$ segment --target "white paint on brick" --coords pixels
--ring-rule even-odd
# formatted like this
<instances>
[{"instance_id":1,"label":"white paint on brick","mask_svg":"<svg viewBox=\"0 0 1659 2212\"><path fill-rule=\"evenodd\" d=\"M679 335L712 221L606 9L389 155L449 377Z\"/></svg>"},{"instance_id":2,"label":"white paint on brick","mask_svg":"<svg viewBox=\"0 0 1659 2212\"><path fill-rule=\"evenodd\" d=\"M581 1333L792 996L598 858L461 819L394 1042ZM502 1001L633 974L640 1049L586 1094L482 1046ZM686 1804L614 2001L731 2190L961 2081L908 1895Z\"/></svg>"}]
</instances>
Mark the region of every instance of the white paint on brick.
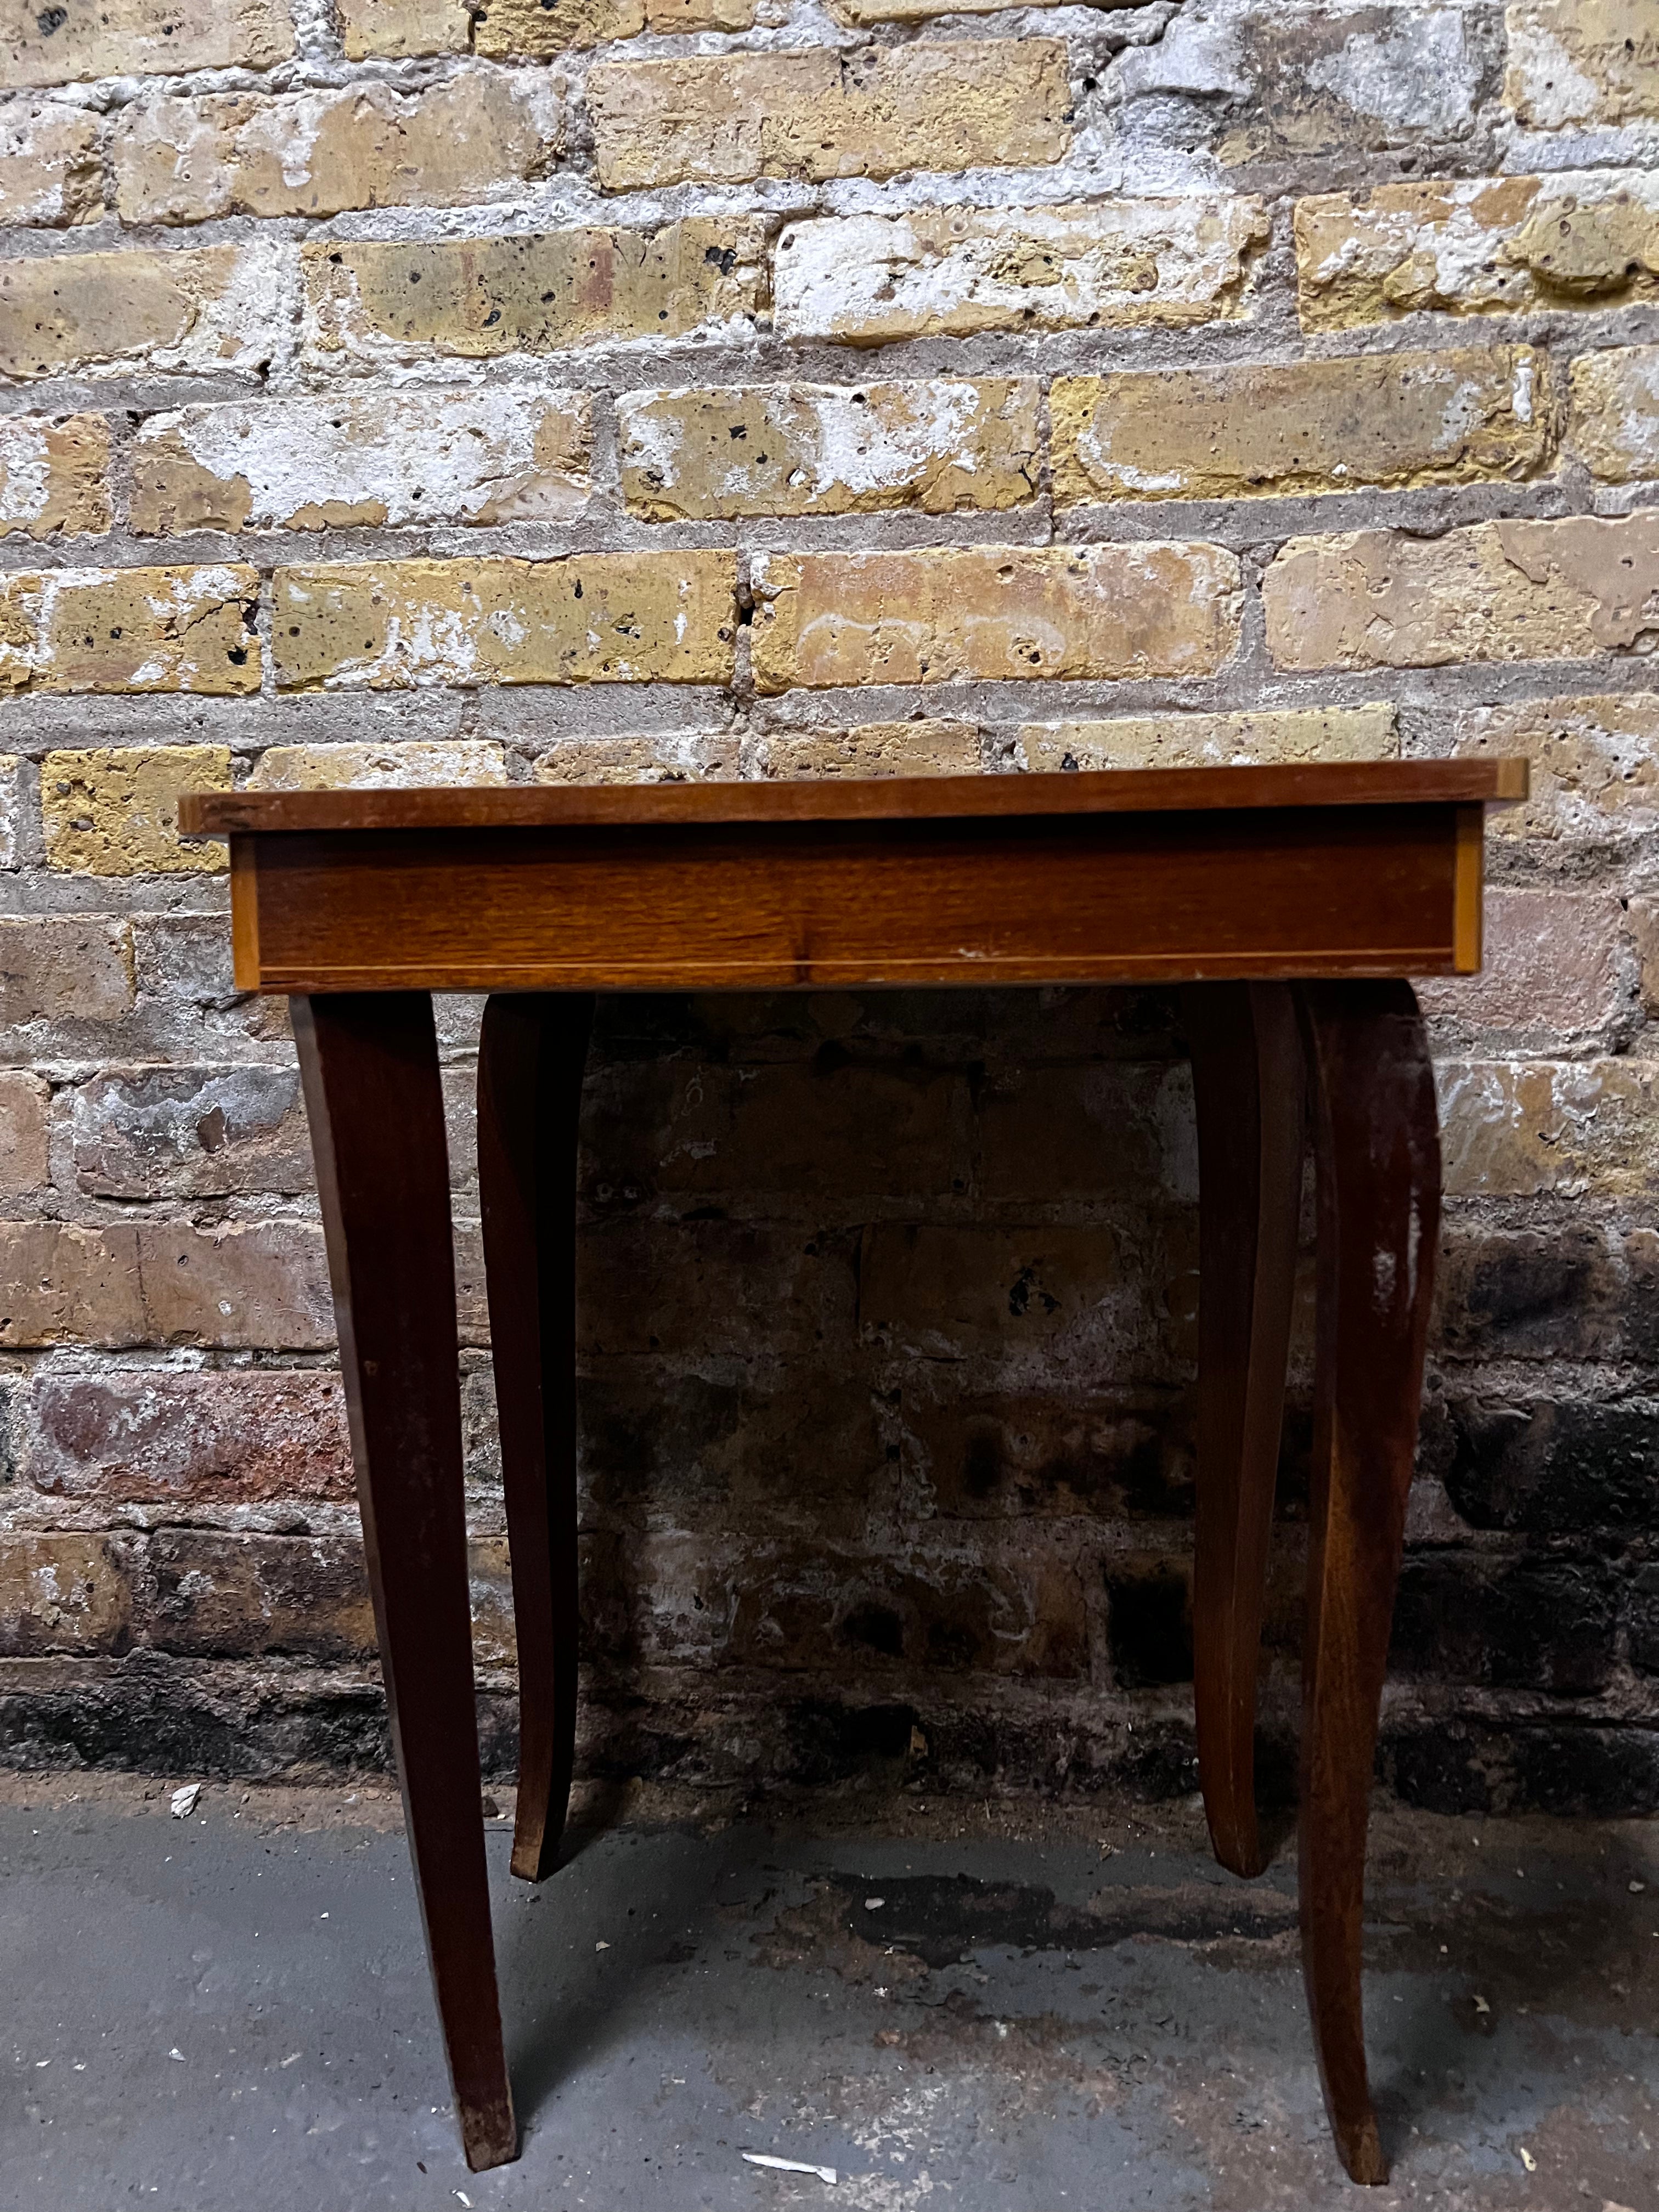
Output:
<instances>
[{"instance_id":1,"label":"white paint on brick","mask_svg":"<svg viewBox=\"0 0 1659 2212\"><path fill-rule=\"evenodd\" d=\"M587 404L581 394L498 386L394 396L376 392L193 408L149 417L138 432L137 452L176 440L201 467L222 483L245 482L252 501L245 527L284 526L325 506L383 507L386 525L507 520L568 520L581 512L589 496L586 476L551 466L538 458L538 439L560 422L584 420Z\"/></svg>"},{"instance_id":2,"label":"white paint on brick","mask_svg":"<svg viewBox=\"0 0 1659 2212\"><path fill-rule=\"evenodd\" d=\"M15 867L18 857L18 832L21 813L21 774L22 763L18 755L0 754L0 870Z\"/></svg>"},{"instance_id":3,"label":"white paint on brick","mask_svg":"<svg viewBox=\"0 0 1659 2212\"><path fill-rule=\"evenodd\" d=\"M1514 197L1524 182L1517 178L1499 187L1490 179L1473 178L1401 188L1400 199L1360 194L1343 223L1340 245L1304 270L1304 283L1317 290L1352 272L1385 279L1408 270L1412 283L1397 304L1444 300L1473 309L1535 304L1516 293L1516 272L1534 265L1529 257L1560 234L1562 225L1582 212L1607 210L1609 226L1624 236L1631 207L1659 222L1659 174L1622 169L1555 172L1539 179L1535 197L1517 215ZM1443 204L1429 210L1422 200L1425 191ZM1302 205L1320 210L1329 204L1316 199Z\"/></svg>"},{"instance_id":4,"label":"white paint on brick","mask_svg":"<svg viewBox=\"0 0 1659 2212\"><path fill-rule=\"evenodd\" d=\"M1468 130L1479 79L1462 8L1401 11L1385 29L1355 31L1335 52L1313 62L1307 74L1310 85L1335 96L1358 116L1370 118L1395 135L1407 131L1433 137L1456 137Z\"/></svg>"},{"instance_id":5,"label":"white paint on brick","mask_svg":"<svg viewBox=\"0 0 1659 2212\"><path fill-rule=\"evenodd\" d=\"M1553 34L1547 24L1525 8L1510 8L1508 26L1508 99L1513 108L1523 111L1536 127L1548 129L1597 119L1602 103L1602 88L1576 68L1565 46Z\"/></svg>"},{"instance_id":6,"label":"white paint on brick","mask_svg":"<svg viewBox=\"0 0 1659 2212\"><path fill-rule=\"evenodd\" d=\"M50 495L50 457L46 423L41 418L15 416L0 420L0 527L23 529L44 514Z\"/></svg>"},{"instance_id":7,"label":"white paint on brick","mask_svg":"<svg viewBox=\"0 0 1659 2212\"><path fill-rule=\"evenodd\" d=\"M841 489L854 495L903 489L932 468L945 464L971 474L978 469L973 428L984 397L974 382L940 379L913 386L913 419L905 424L864 403L856 387L799 385L776 387L778 403L792 417L804 410L811 422L791 421L791 439L802 463L790 482L799 487L802 477L815 499ZM651 411L658 403L694 397L689 390L626 393L617 405L628 465L649 471L665 489L678 483L681 448L673 422ZM757 495L770 480L749 459L743 446L733 446L729 465L709 483L721 500L740 500Z\"/></svg>"},{"instance_id":8,"label":"white paint on brick","mask_svg":"<svg viewBox=\"0 0 1659 2212\"><path fill-rule=\"evenodd\" d=\"M46 226L94 220L101 210L100 175L97 148L100 122L70 100L41 101L14 100L0 109L0 223L9 226Z\"/></svg>"},{"instance_id":9,"label":"white paint on brick","mask_svg":"<svg viewBox=\"0 0 1659 2212\"><path fill-rule=\"evenodd\" d=\"M1060 209L939 210L896 217L870 216L806 222L789 227L780 241L775 275L777 328L786 336L839 337L871 342L937 330L1044 329L1143 323L1188 324L1238 313L1249 251L1266 237L1266 219L1259 201L1237 197L1195 196L1189 198L1110 201Z\"/></svg>"},{"instance_id":10,"label":"white paint on brick","mask_svg":"<svg viewBox=\"0 0 1659 2212\"><path fill-rule=\"evenodd\" d=\"M504 746L481 739L375 744L356 743L331 745L275 746L266 749L248 781L246 789L259 791L349 788L419 788L441 785L492 787L507 782Z\"/></svg>"}]
</instances>

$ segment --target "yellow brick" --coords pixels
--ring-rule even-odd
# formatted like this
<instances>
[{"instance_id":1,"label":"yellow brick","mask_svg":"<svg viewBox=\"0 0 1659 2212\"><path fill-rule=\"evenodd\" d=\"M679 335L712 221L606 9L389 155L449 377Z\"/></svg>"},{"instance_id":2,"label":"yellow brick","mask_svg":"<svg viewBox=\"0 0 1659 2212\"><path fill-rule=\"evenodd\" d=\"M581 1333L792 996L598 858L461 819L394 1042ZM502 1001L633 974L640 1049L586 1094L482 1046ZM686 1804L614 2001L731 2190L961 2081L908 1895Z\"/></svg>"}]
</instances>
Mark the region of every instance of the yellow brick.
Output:
<instances>
[{"instance_id":1,"label":"yellow brick","mask_svg":"<svg viewBox=\"0 0 1659 2212\"><path fill-rule=\"evenodd\" d=\"M302 249L309 351L322 363L341 351L390 360L448 356L485 358L516 352L546 354L574 345L634 338L676 338L753 314L762 300L766 240L761 226L747 221L688 219L650 233L599 228L471 240L317 243Z\"/></svg>"},{"instance_id":2,"label":"yellow brick","mask_svg":"<svg viewBox=\"0 0 1659 2212\"><path fill-rule=\"evenodd\" d=\"M372 57L398 57L466 52L469 43L470 13L463 0L340 0L339 13L345 56L352 61Z\"/></svg>"},{"instance_id":3,"label":"yellow brick","mask_svg":"<svg viewBox=\"0 0 1659 2212\"><path fill-rule=\"evenodd\" d=\"M1308 329L1335 329L1377 323L1424 309L1455 314L1528 312L1551 307L1597 307L1659 298L1659 177L1632 169L1386 185L1358 196L1334 194L1300 200L1294 216L1301 321Z\"/></svg>"},{"instance_id":4,"label":"yellow brick","mask_svg":"<svg viewBox=\"0 0 1659 2212\"><path fill-rule=\"evenodd\" d=\"M472 51L502 61L519 55L544 63L583 46L603 46L617 38L637 38L640 31L748 31L754 20L754 0L487 0L471 13ZM465 53L469 12L460 0L345 0L345 51L355 58L358 53Z\"/></svg>"},{"instance_id":5,"label":"yellow brick","mask_svg":"<svg viewBox=\"0 0 1659 2212\"><path fill-rule=\"evenodd\" d=\"M1546 358L1529 348L1498 348L1183 370L1164 370L1057 380L1050 393L1054 498L1060 504L1127 498L1267 495L1527 477L1546 465L1550 446Z\"/></svg>"},{"instance_id":6,"label":"yellow brick","mask_svg":"<svg viewBox=\"0 0 1659 2212\"><path fill-rule=\"evenodd\" d=\"M1004 0L830 0L830 12L836 20L860 28L889 22L923 22L940 15L984 15L1000 12ZM1065 0L1038 0L1038 5L1063 4Z\"/></svg>"},{"instance_id":7,"label":"yellow brick","mask_svg":"<svg viewBox=\"0 0 1659 2212\"><path fill-rule=\"evenodd\" d=\"M60 532L66 535L103 533L110 528L112 519L108 487L109 432L106 419L99 414L79 414L55 418L13 415L0 419L0 536L20 532L39 539Z\"/></svg>"},{"instance_id":8,"label":"yellow brick","mask_svg":"<svg viewBox=\"0 0 1659 2212\"><path fill-rule=\"evenodd\" d=\"M277 569L274 582L274 647L279 685L289 689L339 685L399 688L406 685L656 681L708 684L729 681L734 658L736 556L726 552L687 551L672 554L600 554L538 561L507 558L298 566Z\"/></svg>"},{"instance_id":9,"label":"yellow brick","mask_svg":"<svg viewBox=\"0 0 1659 2212\"><path fill-rule=\"evenodd\" d=\"M474 51L495 58L520 56L546 60L569 49L581 49L637 35L645 27L643 0L556 0L545 8L540 0L488 0L472 21Z\"/></svg>"},{"instance_id":10,"label":"yellow brick","mask_svg":"<svg viewBox=\"0 0 1659 2212\"><path fill-rule=\"evenodd\" d=\"M1035 496L1039 471L1038 386L1034 380L938 380L925 383L843 386L791 385L624 394L618 401L623 492L630 510L655 520L856 513L910 506L932 513L1011 507Z\"/></svg>"},{"instance_id":11,"label":"yellow brick","mask_svg":"<svg viewBox=\"0 0 1659 2212\"><path fill-rule=\"evenodd\" d=\"M1574 124L1621 124L1659 115L1659 20L1650 0L1513 0L1506 10L1509 59L1504 101L1523 124L1547 131Z\"/></svg>"},{"instance_id":12,"label":"yellow brick","mask_svg":"<svg viewBox=\"0 0 1659 2212\"><path fill-rule=\"evenodd\" d=\"M731 732L681 733L562 739L535 763L536 781L554 785L622 785L730 780L738 775L738 748L736 738Z\"/></svg>"},{"instance_id":13,"label":"yellow brick","mask_svg":"<svg viewBox=\"0 0 1659 2212\"><path fill-rule=\"evenodd\" d=\"M1264 203L1253 198L1195 195L1183 199L1109 200L1091 204L1027 209L923 208L901 216L861 215L805 222L787 227L779 239L774 270L777 329L785 337L836 338L870 345L918 335L965 335L982 331L1192 325L1246 315L1254 263L1270 231Z\"/></svg>"},{"instance_id":14,"label":"yellow brick","mask_svg":"<svg viewBox=\"0 0 1659 2212\"><path fill-rule=\"evenodd\" d=\"M494 787L507 782L503 746L478 739L420 740L386 745L357 743L269 747L261 756L246 788L256 791L358 788L419 788L437 786Z\"/></svg>"},{"instance_id":15,"label":"yellow brick","mask_svg":"<svg viewBox=\"0 0 1659 2212\"><path fill-rule=\"evenodd\" d=\"M118 692L181 691L232 696L258 691L260 681L260 652L253 625L259 578L251 568L224 566L53 570L37 574L12 573L0 583L0 691Z\"/></svg>"},{"instance_id":16,"label":"yellow brick","mask_svg":"<svg viewBox=\"0 0 1659 2212\"><path fill-rule=\"evenodd\" d=\"M1650 839L1659 832L1659 693L1636 693L1559 697L1468 709L1460 716L1455 750L1462 757L1526 756L1531 763L1530 795L1523 805L1495 811L1488 816L1488 834L1498 836L1597 842Z\"/></svg>"},{"instance_id":17,"label":"yellow brick","mask_svg":"<svg viewBox=\"0 0 1659 2212\"><path fill-rule=\"evenodd\" d=\"M102 120L95 112L61 102L15 101L0 111L0 225L64 226L95 221L103 212L102 167L100 155Z\"/></svg>"},{"instance_id":18,"label":"yellow brick","mask_svg":"<svg viewBox=\"0 0 1659 2212\"><path fill-rule=\"evenodd\" d=\"M226 869L227 848L218 842L180 842L177 832L178 799L185 790L228 790L232 783L228 748L211 745L98 748L48 753L41 768L41 808L47 864L52 868L108 878L155 873L214 873Z\"/></svg>"},{"instance_id":19,"label":"yellow brick","mask_svg":"<svg viewBox=\"0 0 1659 2212\"><path fill-rule=\"evenodd\" d=\"M1382 530L1289 540L1267 573L1263 587L1268 645L1277 665L1288 669L1439 666L1458 662L1579 659L1597 652L1635 650L1659 625L1659 511L1644 510L1626 519L1487 522L1426 541Z\"/></svg>"},{"instance_id":20,"label":"yellow brick","mask_svg":"<svg viewBox=\"0 0 1659 2212\"><path fill-rule=\"evenodd\" d=\"M1651 1062L1606 1059L1584 1062L1449 1062L1437 1070L1446 1190L1458 1196L1646 1198L1656 1189L1655 1162L1659 1157L1659 1072Z\"/></svg>"},{"instance_id":21,"label":"yellow brick","mask_svg":"<svg viewBox=\"0 0 1659 2212\"><path fill-rule=\"evenodd\" d=\"M347 58L424 55L472 52L488 58L551 59L568 51L634 37L647 27L658 32L740 31L752 27L756 0L492 0L471 10L459 0L342 0L341 13Z\"/></svg>"},{"instance_id":22,"label":"yellow brick","mask_svg":"<svg viewBox=\"0 0 1659 2212\"><path fill-rule=\"evenodd\" d=\"M981 764L979 732L976 724L939 719L921 719L902 722L866 725L844 730L768 732L759 744L757 764L761 775L775 779L837 777L854 780L895 776L977 773Z\"/></svg>"},{"instance_id":23,"label":"yellow brick","mask_svg":"<svg viewBox=\"0 0 1659 2212\"><path fill-rule=\"evenodd\" d=\"M0 0L0 52L5 55L4 81L9 86L60 84L82 80L238 66L264 68L294 52L293 27L283 0L60 0L48 9L30 0Z\"/></svg>"},{"instance_id":24,"label":"yellow brick","mask_svg":"<svg viewBox=\"0 0 1659 2212\"><path fill-rule=\"evenodd\" d=\"M1401 750L1394 708L1387 703L1349 708L1272 709L1212 714L1181 714L1023 726L1016 735L1014 765L1032 771L1084 770L1274 764L1397 758Z\"/></svg>"},{"instance_id":25,"label":"yellow brick","mask_svg":"<svg viewBox=\"0 0 1659 2212\"><path fill-rule=\"evenodd\" d=\"M590 493L591 404L585 394L495 386L458 392L396 392L376 390L195 407L147 418L134 446L131 526L140 534L164 535L201 528L317 528L391 525L568 520L584 510Z\"/></svg>"},{"instance_id":26,"label":"yellow brick","mask_svg":"<svg viewBox=\"0 0 1659 2212\"><path fill-rule=\"evenodd\" d=\"M1618 483L1648 480L1659 475L1659 346L1636 346L1581 355L1571 365L1568 448L1600 480Z\"/></svg>"},{"instance_id":27,"label":"yellow brick","mask_svg":"<svg viewBox=\"0 0 1659 2212\"><path fill-rule=\"evenodd\" d=\"M623 191L690 179L735 182L769 174L811 179L1000 166L1033 166L1060 159L1071 142L1065 49L1055 40L925 43L840 53L824 49L600 64L590 71L586 87L601 188Z\"/></svg>"},{"instance_id":28,"label":"yellow brick","mask_svg":"<svg viewBox=\"0 0 1659 2212\"><path fill-rule=\"evenodd\" d=\"M562 105L544 76L472 69L416 94L404 95L374 80L344 91L305 91L270 100L244 93L158 100L130 107L115 140L116 203L126 222L196 222L235 214L325 216L346 210L399 204L459 205L504 198L546 169L559 149L562 129Z\"/></svg>"},{"instance_id":29,"label":"yellow brick","mask_svg":"<svg viewBox=\"0 0 1659 2212\"><path fill-rule=\"evenodd\" d=\"M1212 675L1231 656L1238 643L1241 608L1239 566L1234 556L1213 545L1151 543L1088 546L997 547L757 556L753 653L756 680L762 692L863 684L929 684L975 679L1113 678Z\"/></svg>"},{"instance_id":30,"label":"yellow brick","mask_svg":"<svg viewBox=\"0 0 1659 2212\"><path fill-rule=\"evenodd\" d=\"M740 31L751 27L756 17L757 0L647 0L647 25L653 32L686 33L704 31Z\"/></svg>"},{"instance_id":31,"label":"yellow brick","mask_svg":"<svg viewBox=\"0 0 1659 2212\"><path fill-rule=\"evenodd\" d=\"M0 374L27 379L106 364L143 363L160 370L249 370L270 356L290 314L285 247L259 238L241 245L160 252L140 248L0 261Z\"/></svg>"}]
</instances>

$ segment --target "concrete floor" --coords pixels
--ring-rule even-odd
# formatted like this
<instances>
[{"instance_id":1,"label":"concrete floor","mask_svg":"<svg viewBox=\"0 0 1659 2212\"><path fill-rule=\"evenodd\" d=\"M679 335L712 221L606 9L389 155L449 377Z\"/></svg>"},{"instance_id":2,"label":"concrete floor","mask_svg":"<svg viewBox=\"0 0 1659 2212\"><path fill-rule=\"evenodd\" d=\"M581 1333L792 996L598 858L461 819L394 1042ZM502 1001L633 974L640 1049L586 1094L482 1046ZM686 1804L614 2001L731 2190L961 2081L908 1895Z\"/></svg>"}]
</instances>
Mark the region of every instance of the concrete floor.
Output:
<instances>
[{"instance_id":1,"label":"concrete floor","mask_svg":"<svg viewBox=\"0 0 1659 2212\"><path fill-rule=\"evenodd\" d=\"M647 1805L580 1835L569 1863L538 1891L507 1881L507 1822L489 1823L501 1972L525 2153L516 2166L469 2176L456 2147L396 1803L382 1791L254 1792L208 1786L190 1820L170 1818L165 1787L128 1781L15 1777L0 1782L0 2206L62 2212L153 2203L175 2212L272 2212L272 2208L681 2212L814 2206L825 2212L1058 2211L1255 2212L1355 2204L1327 2140L1300 1994L1290 1849L1261 1885L1239 1884L1207 1860L1194 1808L1146 1813L817 1808L787 1823L675 1824ZM1436 1820L1380 1808L1374 1827L1367 1984L1373 2065L1395 2179L1368 2207L1659 2209L1659 1826ZM745 2149L834 2167L835 2183L746 2165Z\"/></svg>"}]
</instances>

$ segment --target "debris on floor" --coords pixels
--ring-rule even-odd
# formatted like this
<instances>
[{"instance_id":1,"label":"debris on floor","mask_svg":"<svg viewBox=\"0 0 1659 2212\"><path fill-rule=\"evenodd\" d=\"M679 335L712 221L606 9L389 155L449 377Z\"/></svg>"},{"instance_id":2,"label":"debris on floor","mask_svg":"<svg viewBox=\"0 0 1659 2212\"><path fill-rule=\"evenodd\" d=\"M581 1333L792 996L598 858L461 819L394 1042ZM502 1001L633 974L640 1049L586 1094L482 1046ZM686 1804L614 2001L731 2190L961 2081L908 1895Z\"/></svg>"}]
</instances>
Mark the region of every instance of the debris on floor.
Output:
<instances>
[{"instance_id":1,"label":"debris on floor","mask_svg":"<svg viewBox=\"0 0 1659 2212\"><path fill-rule=\"evenodd\" d=\"M744 2151L740 2154L744 2160L753 2166L780 2172L812 2176L832 2186L836 2185L838 2176L836 2167L818 2165L771 2154Z\"/></svg>"}]
</instances>

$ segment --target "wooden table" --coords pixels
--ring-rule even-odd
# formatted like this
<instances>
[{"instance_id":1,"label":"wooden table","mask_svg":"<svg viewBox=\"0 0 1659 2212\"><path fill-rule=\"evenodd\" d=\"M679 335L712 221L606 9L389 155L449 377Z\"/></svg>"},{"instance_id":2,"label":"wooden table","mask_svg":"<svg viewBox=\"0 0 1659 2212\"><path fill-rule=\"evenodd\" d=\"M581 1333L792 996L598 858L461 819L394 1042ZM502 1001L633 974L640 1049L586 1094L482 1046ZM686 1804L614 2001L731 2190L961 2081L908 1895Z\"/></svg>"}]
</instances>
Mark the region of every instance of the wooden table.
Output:
<instances>
[{"instance_id":1,"label":"wooden table","mask_svg":"<svg viewBox=\"0 0 1659 2212\"><path fill-rule=\"evenodd\" d=\"M1319 1182L1316 1411L1304 1683L1299 1888L1304 1973L1328 2110L1341 2159L1356 2181L1387 2178L1367 2084L1359 1984L1367 1803L1417 1423L1438 1223L1439 1151L1432 1073L1411 976L1473 973L1480 960L1483 807L1525 795L1526 763L1500 760L811 783L191 795L180 809L185 833L229 836L236 982L291 998L321 1196L371 1583L412 1856L467 2162L478 2169L514 2159L518 2143L499 2014L484 1856L470 1634L448 1169L430 993L487 992L477 1083L481 1200L520 1676L520 1777L512 1871L534 1881L554 1868L572 1771L577 1666L574 1188L580 1094L594 992L1161 982L1182 985L1194 1058L1200 1158L1200 1352L1194 1655L1200 1779L1216 1856L1240 1875L1261 1871L1252 1774L1256 1666L1291 1316L1306 1098Z\"/></svg>"}]
</instances>

